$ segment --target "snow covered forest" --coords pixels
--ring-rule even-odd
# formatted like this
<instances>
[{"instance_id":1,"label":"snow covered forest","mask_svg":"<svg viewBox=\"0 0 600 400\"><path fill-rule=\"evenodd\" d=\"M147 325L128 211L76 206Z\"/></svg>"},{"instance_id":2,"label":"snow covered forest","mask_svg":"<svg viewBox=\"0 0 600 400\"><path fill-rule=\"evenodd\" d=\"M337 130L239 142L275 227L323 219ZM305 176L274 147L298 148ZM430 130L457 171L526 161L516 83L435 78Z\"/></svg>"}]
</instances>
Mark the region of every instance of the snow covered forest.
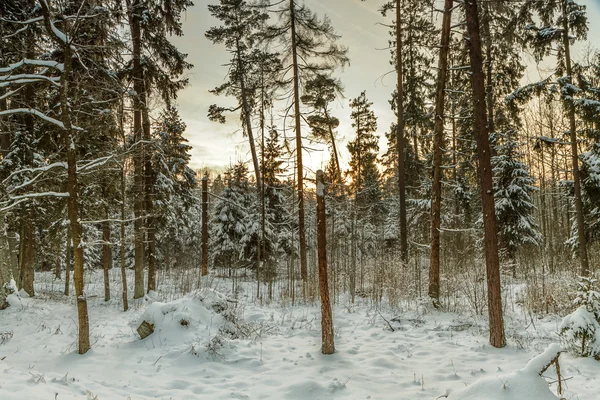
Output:
<instances>
[{"instance_id":1,"label":"snow covered forest","mask_svg":"<svg viewBox=\"0 0 600 400\"><path fill-rule=\"evenodd\" d=\"M387 104L395 118L384 135L378 135L378 114L368 90L379 77L365 70L363 92L346 93L341 71L353 61L345 42L328 16L312 9L313 0L212 0L194 5L191 0L0 0L0 348L0 399L389 399L512 400L595 399L600 391L600 284L596 266L600 260L600 56L597 39L589 38L588 0L346 0L348 8L368 3L380 12L381 41L376 45L389 55L389 76L394 77ZM186 12L200 5L216 24L201 27L207 40L229 59L211 85L215 104L198 111L214 124L242 131L247 152L222 170L192 169L190 135L180 111L178 95L189 86L194 67L175 43L185 39ZM327 162L316 167L309 154L325 150ZM349 131L339 121L350 120Z\"/></svg>"}]
</instances>

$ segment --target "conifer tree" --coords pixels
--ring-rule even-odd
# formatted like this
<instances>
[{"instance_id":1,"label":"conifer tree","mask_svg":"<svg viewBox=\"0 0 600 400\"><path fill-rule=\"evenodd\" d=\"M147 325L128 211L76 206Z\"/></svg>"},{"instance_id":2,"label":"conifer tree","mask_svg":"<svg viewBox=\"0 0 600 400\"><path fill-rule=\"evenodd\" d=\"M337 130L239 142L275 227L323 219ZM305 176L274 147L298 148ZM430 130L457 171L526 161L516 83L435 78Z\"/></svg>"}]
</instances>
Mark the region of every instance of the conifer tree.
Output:
<instances>
[{"instance_id":1,"label":"conifer tree","mask_svg":"<svg viewBox=\"0 0 600 400\"><path fill-rule=\"evenodd\" d=\"M244 0L221 0L219 5L208 5L209 13L222 22L222 26L209 28L204 35L215 44L223 44L232 57L228 65L228 81L211 91L215 95L223 94L235 96L238 102L238 106L233 108L226 108L213 105L209 108L209 119L225 123L224 111L235 112L240 110L240 117L245 134L248 138L257 185L260 189L262 180L253 129L252 116L257 105L257 86L259 82L256 77L257 73L255 64L256 58L262 55L257 43L263 27L268 18L268 14L259 7Z\"/></svg>"},{"instance_id":2,"label":"conifer tree","mask_svg":"<svg viewBox=\"0 0 600 400\"><path fill-rule=\"evenodd\" d=\"M377 127L377 120L374 113L371 109L373 103L368 101L365 90L360 95L360 96L350 101L352 126L355 130L356 134L356 138L347 145L351 158L349 163L350 167L348 174L352 180L352 188L358 208L376 207L381 199L381 194L379 178L379 172L377 166L377 158L379 149L377 136L375 134Z\"/></svg>"},{"instance_id":3,"label":"conifer tree","mask_svg":"<svg viewBox=\"0 0 600 400\"><path fill-rule=\"evenodd\" d=\"M281 44L282 74L281 82L285 85L292 87L295 139L296 164L297 172L298 220L301 279L306 280L308 274L306 252L307 248L305 226L304 171L303 156L300 93L303 83L313 78L317 74L329 75L335 68L348 64L347 49L334 43L340 38L335 32L328 17L320 18L304 4L299 4L299 0L290 0L276 3L279 7L273 11L278 18L277 24L269 27L265 35L269 41Z\"/></svg>"},{"instance_id":4,"label":"conifer tree","mask_svg":"<svg viewBox=\"0 0 600 400\"><path fill-rule=\"evenodd\" d=\"M495 139L496 156L492 158L494 178L494 196L498 227L498 237L500 253L511 267L514 275L516 271L516 252L525 245L538 246L541 240L541 236L534 218L534 206L532 196L537 189L534 185L534 180L530 175L528 168L520 159L521 155L518 150L519 144L515 139L516 131L509 131L504 134L497 133Z\"/></svg>"},{"instance_id":5,"label":"conifer tree","mask_svg":"<svg viewBox=\"0 0 600 400\"><path fill-rule=\"evenodd\" d=\"M557 50L557 65L554 73L558 85L553 84L549 79L521 88L508 97L511 102L523 102L529 99L534 94L549 89L552 93L558 91L563 101L564 109L569 121L569 135L571 147L571 167L573 178L573 198L575 209L575 220L577 228L578 252L582 276L587 276L590 272L586 237L579 161L578 134L575 97L581 89L576 86L575 71L571 54L571 48L576 40L585 40L588 30L586 12L586 7L573 0L533 0L525 3L520 9L516 23L525 31L525 41L533 51L535 57L538 62Z\"/></svg>"}]
</instances>

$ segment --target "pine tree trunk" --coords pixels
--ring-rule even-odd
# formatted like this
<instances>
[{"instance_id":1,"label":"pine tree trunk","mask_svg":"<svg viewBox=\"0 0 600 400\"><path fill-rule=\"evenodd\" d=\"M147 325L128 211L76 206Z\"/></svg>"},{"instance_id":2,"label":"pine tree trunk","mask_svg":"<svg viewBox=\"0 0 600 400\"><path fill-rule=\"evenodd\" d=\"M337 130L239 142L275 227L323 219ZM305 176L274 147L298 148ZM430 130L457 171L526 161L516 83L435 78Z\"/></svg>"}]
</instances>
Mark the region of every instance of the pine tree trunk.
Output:
<instances>
[{"instance_id":1,"label":"pine tree trunk","mask_svg":"<svg viewBox=\"0 0 600 400\"><path fill-rule=\"evenodd\" d=\"M121 206L120 239L120 261L121 267L122 289L122 294L123 310L128 311L128 292L126 270L126 232L125 227L126 211L125 207L126 197L126 171L123 164L121 172L121 199L122 197ZM124 146L126 146L123 128L121 124L121 131L123 134L123 140ZM122 125L122 118L121 123Z\"/></svg>"},{"instance_id":2,"label":"pine tree trunk","mask_svg":"<svg viewBox=\"0 0 600 400\"><path fill-rule=\"evenodd\" d=\"M335 352L332 313L329 293L326 248L326 227L325 198L324 193L325 185L323 173L320 169L316 175L317 183L317 237L318 259L318 270L319 284L321 303L321 311L322 317L321 321L322 333L322 354L332 354Z\"/></svg>"},{"instance_id":3,"label":"pine tree trunk","mask_svg":"<svg viewBox=\"0 0 600 400\"><path fill-rule=\"evenodd\" d=\"M19 287L23 289L31 297L35 296L34 285L34 275L35 253L34 247L35 245L35 238L33 220L32 216L28 214L21 223L22 227L21 236L21 241L19 263Z\"/></svg>"},{"instance_id":4,"label":"pine tree trunk","mask_svg":"<svg viewBox=\"0 0 600 400\"><path fill-rule=\"evenodd\" d=\"M109 275L110 261L112 257L112 248L110 244L110 222L106 220L102 222L102 239L103 243L102 250L102 261L103 267L104 283L105 301L110 301L110 286ZM105 211L105 219L109 219L108 210L107 208Z\"/></svg>"},{"instance_id":5,"label":"pine tree trunk","mask_svg":"<svg viewBox=\"0 0 600 400\"><path fill-rule=\"evenodd\" d=\"M0 132L0 153L4 159L8 154L10 149L12 137L11 139L11 133L7 131L6 132L2 131L4 132ZM0 99L0 111L6 111L8 106L6 97L5 98ZM6 88L0 88L0 97L5 94ZM0 59L3 58L2 53L2 49L0 49Z\"/></svg>"},{"instance_id":6,"label":"pine tree trunk","mask_svg":"<svg viewBox=\"0 0 600 400\"><path fill-rule=\"evenodd\" d=\"M486 82L486 95L487 109L488 133L495 133L494 110L494 92L493 79L492 74L493 70L492 55L492 39L490 30L491 12L489 3L483 2L484 13L482 20L482 26L484 31L485 39L486 63L486 72L485 76ZM495 149L491 149L494 155Z\"/></svg>"},{"instance_id":7,"label":"pine tree trunk","mask_svg":"<svg viewBox=\"0 0 600 400\"><path fill-rule=\"evenodd\" d=\"M156 228L154 212L154 186L156 179L153 169L150 152L152 148L145 143L144 160L144 181L145 203L146 214L147 250L148 273L147 292L156 291L157 283L156 272ZM144 142L148 144L151 140L151 131L150 120L146 103L146 96L147 88L145 83L142 99L143 109L143 122Z\"/></svg>"},{"instance_id":8,"label":"pine tree trunk","mask_svg":"<svg viewBox=\"0 0 600 400\"><path fill-rule=\"evenodd\" d=\"M453 6L453 0L445 0L441 37L441 42L438 65L438 73L436 95L434 134L433 157L433 170L432 193L431 216L431 248L429 278L429 296L437 307L439 303L440 291L440 243L442 183L442 159L444 143L444 114L445 96L448 68L448 57L450 38L451 15Z\"/></svg>"},{"instance_id":9,"label":"pine tree trunk","mask_svg":"<svg viewBox=\"0 0 600 400\"><path fill-rule=\"evenodd\" d=\"M308 273L307 264L305 225L304 194L303 185L303 171L301 124L300 104L299 81L299 73L296 38L295 5L295 0L290 0L291 30L292 61L293 65L294 112L295 120L296 150L297 172L298 215L299 244L301 280L306 281Z\"/></svg>"},{"instance_id":10,"label":"pine tree trunk","mask_svg":"<svg viewBox=\"0 0 600 400\"><path fill-rule=\"evenodd\" d=\"M397 82L397 121L396 142L398 162L398 183L400 214L399 212L401 259L406 264L408 260L408 238L407 225L406 202L405 165L405 155L404 130L405 126L403 104L404 100L403 91L403 68L402 57L403 51L401 21L401 0L396 0L396 60Z\"/></svg>"},{"instance_id":11,"label":"pine tree trunk","mask_svg":"<svg viewBox=\"0 0 600 400\"><path fill-rule=\"evenodd\" d=\"M571 146L572 170L574 185L574 198L576 217L578 240L578 251L582 276L588 276L590 272L587 248L587 241L581 192L581 183L577 142L577 136L575 108L573 104L568 105L568 112ZM572 68L572 64L570 52L570 45L568 19L566 8L567 0L562 2L563 24L563 43L567 80L568 84L573 84Z\"/></svg>"},{"instance_id":12,"label":"pine tree trunk","mask_svg":"<svg viewBox=\"0 0 600 400\"><path fill-rule=\"evenodd\" d=\"M66 239L65 262L65 280L64 295L69 297L70 291L70 287L71 265L71 256L72 242L71 231L70 226L67 226L66 231Z\"/></svg>"},{"instance_id":13,"label":"pine tree trunk","mask_svg":"<svg viewBox=\"0 0 600 400\"><path fill-rule=\"evenodd\" d=\"M67 190L69 195L67 202L74 252L74 282L77 299L78 319L78 348L79 354L84 354L90 349L89 330L89 324L86 295L84 291L84 250L82 244L82 227L80 222L79 203L78 197L79 193L78 184L76 152L69 105L69 85L72 72L72 45L69 39L69 24L68 20L63 21L63 26L67 39L66 44L54 31L51 25L51 19L50 10L45 2L40 2L44 19L46 31L62 46L63 54L64 69L61 75L60 100L61 116L64 127L62 134L67 156Z\"/></svg>"},{"instance_id":14,"label":"pine tree trunk","mask_svg":"<svg viewBox=\"0 0 600 400\"><path fill-rule=\"evenodd\" d=\"M144 75L141 63L141 16L139 12L141 0L134 0L132 5L131 0L127 0L127 9L131 33L133 66L133 83L134 93L132 97L134 109L133 127L135 147L133 159L134 165L134 212L135 220L134 224L135 246L134 279L134 300L144 296L144 272L145 266L144 223L145 203L144 190L144 164L143 146L141 142L143 136L142 117L142 112L144 105L140 97L143 93L144 89Z\"/></svg>"},{"instance_id":15,"label":"pine tree trunk","mask_svg":"<svg viewBox=\"0 0 600 400\"><path fill-rule=\"evenodd\" d=\"M490 331L490 344L495 347L504 347L506 343L504 333L501 292L497 234L490 151L485 100L485 85L483 72L482 53L477 0L465 1L465 6L469 53L471 65L471 81L473 96L474 126L474 133L477 142L479 174L484 228L484 241L487 277L488 295L488 307Z\"/></svg>"},{"instance_id":16,"label":"pine tree trunk","mask_svg":"<svg viewBox=\"0 0 600 400\"><path fill-rule=\"evenodd\" d=\"M205 175L202 179L202 241L201 245L202 253L202 276L208 275L208 269L209 255L208 242L209 238L208 233L208 177Z\"/></svg>"}]
</instances>

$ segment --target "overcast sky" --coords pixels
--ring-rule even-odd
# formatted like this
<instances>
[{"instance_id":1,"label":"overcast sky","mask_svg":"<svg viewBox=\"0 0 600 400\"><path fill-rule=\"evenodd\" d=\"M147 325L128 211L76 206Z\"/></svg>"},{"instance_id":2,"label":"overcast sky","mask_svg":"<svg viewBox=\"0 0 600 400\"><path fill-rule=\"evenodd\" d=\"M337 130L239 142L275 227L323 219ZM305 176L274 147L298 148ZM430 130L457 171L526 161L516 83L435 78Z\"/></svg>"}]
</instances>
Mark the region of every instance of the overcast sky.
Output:
<instances>
[{"instance_id":1,"label":"overcast sky","mask_svg":"<svg viewBox=\"0 0 600 400\"><path fill-rule=\"evenodd\" d=\"M242 136L238 118L231 115L227 124L223 125L209 121L206 115L209 105L215 103L226 104L227 100L210 94L209 90L223 83L227 71L223 64L227 63L229 56L223 46L214 45L203 36L208 27L220 25L208 12L207 4L216 4L219 0L194 0L195 6L188 10L184 25L185 36L174 40L181 51L189 54L188 60L195 66L190 73L190 86L180 93L178 103L181 115L187 125L187 136L192 146L192 168L225 166L238 160L250 160L247 139ZM345 88L345 99L341 99L334 107L334 114L340 119L339 136L343 145L339 146L343 159L348 158L345 144L353 135L350 125L348 101L357 96L365 89L368 97L374 104L373 109L378 119L378 134L382 137L394 118L388 102L395 87L395 78L391 72L389 52L386 48L389 35L387 28L377 24L384 21L378 10L385 0L370 0L363 2L356 0L305 0L306 4L319 15L328 14L336 31L342 36L339 43L348 47L351 65L339 73ZM600 49L600 0L586 0L590 30L588 38L595 48ZM307 165L315 169L320 168L328 161L328 152L316 151L308 155Z\"/></svg>"}]
</instances>

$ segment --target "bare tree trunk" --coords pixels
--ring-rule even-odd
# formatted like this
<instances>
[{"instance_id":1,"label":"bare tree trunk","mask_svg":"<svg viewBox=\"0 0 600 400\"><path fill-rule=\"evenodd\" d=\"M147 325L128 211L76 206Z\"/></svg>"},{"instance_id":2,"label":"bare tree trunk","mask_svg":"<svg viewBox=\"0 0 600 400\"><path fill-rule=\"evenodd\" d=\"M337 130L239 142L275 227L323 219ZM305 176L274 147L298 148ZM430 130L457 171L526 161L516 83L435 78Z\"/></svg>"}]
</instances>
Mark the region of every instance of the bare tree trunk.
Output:
<instances>
[{"instance_id":1,"label":"bare tree trunk","mask_svg":"<svg viewBox=\"0 0 600 400\"><path fill-rule=\"evenodd\" d=\"M396 0L396 59L397 63L396 67L397 75L397 119L396 144L398 156L398 184L400 213L400 235L401 259L405 264L408 260L408 237L407 226L406 203L405 163L405 155L404 130L405 126L403 104L403 70L402 57L403 51L401 21L401 0Z\"/></svg>"},{"instance_id":2,"label":"bare tree trunk","mask_svg":"<svg viewBox=\"0 0 600 400\"><path fill-rule=\"evenodd\" d=\"M296 39L295 4L295 0L290 0L291 28L291 38L293 71L294 99L295 128L296 142L297 178L298 212L299 247L300 257L300 271L302 280L306 281L308 273L307 264L305 225L304 195L303 184L302 137L301 134L300 96L299 89L299 72Z\"/></svg>"},{"instance_id":3,"label":"bare tree trunk","mask_svg":"<svg viewBox=\"0 0 600 400\"><path fill-rule=\"evenodd\" d=\"M202 179L202 241L201 245L202 253L202 276L208 275L208 263L209 259L208 248L208 187L208 177L205 175Z\"/></svg>"},{"instance_id":4,"label":"bare tree trunk","mask_svg":"<svg viewBox=\"0 0 600 400\"><path fill-rule=\"evenodd\" d=\"M431 248L429 278L429 296L433 301L436 308L439 304L440 290L440 245L442 174L442 159L444 143L444 116L445 94L447 75L448 57L450 38L451 15L453 6L453 0L445 0L441 37L441 44L439 56L436 100L434 134L433 161L432 199L431 210Z\"/></svg>"},{"instance_id":5,"label":"bare tree trunk","mask_svg":"<svg viewBox=\"0 0 600 400\"><path fill-rule=\"evenodd\" d=\"M478 153L478 160L484 229L484 242L486 263L488 294L488 307L490 331L490 344L495 347L504 347L506 343L504 333L501 292L496 221L493 188L492 173L485 100L485 84L484 80L477 0L465 1L465 6L469 53L471 64L471 80L473 95L474 127L474 133L476 137Z\"/></svg>"},{"instance_id":6,"label":"bare tree trunk","mask_svg":"<svg viewBox=\"0 0 600 400\"><path fill-rule=\"evenodd\" d=\"M321 321L322 333L322 354L333 354L335 351L333 325L328 283L326 248L326 227L325 198L324 194L325 186L323 171L319 170L316 177L317 181L317 233L318 255L318 270L319 284L321 303L321 311L322 317Z\"/></svg>"},{"instance_id":7,"label":"bare tree trunk","mask_svg":"<svg viewBox=\"0 0 600 400\"><path fill-rule=\"evenodd\" d=\"M578 252L580 261L581 275L587 277L590 273L589 262L587 248L587 241L581 194L581 181L579 167L579 160L577 144L577 136L575 108L573 104L568 104L568 108L569 128L570 132L572 167L574 186L574 198L576 217L578 240ZM573 83L569 33L568 18L566 8L566 0L562 2L563 26L563 43L567 80L569 84Z\"/></svg>"}]
</instances>

